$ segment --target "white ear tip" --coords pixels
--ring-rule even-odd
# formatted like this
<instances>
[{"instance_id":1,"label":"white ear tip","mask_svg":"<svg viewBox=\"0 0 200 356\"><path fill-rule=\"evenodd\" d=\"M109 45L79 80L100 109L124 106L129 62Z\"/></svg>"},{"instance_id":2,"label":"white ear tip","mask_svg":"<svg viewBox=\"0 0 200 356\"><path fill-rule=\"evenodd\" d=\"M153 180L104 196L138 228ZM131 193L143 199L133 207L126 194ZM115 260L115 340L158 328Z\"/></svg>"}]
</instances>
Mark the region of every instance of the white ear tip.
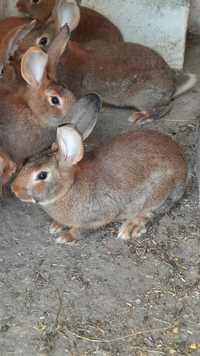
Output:
<instances>
[{"instance_id":1,"label":"white ear tip","mask_svg":"<svg viewBox=\"0 0 200 356\"><path fill-rule=\"evenodd\" d=\"M58 8L57 14L58 18L59 26L61 28L66 24L68 24L70 31L72 31L78 26L80 19L80 11L79 7L76 2L77 1L70 1L66 3L66 1L61 1L60 5Z\"/></svg>"},{"instance_id":2,"label":"white ear tip","mask_svg":"<svg viewBox=\"0 0 200 356\"><path fill-rule=\"evenodd\" d=\"M82 139L79 133L72 127L65 125L67 126L62 126L57 129L57 141L60 149L65 158L69 161L73 161L75 156L80 158L83 154L83 148Z\"/></svg>"}]
</instances>

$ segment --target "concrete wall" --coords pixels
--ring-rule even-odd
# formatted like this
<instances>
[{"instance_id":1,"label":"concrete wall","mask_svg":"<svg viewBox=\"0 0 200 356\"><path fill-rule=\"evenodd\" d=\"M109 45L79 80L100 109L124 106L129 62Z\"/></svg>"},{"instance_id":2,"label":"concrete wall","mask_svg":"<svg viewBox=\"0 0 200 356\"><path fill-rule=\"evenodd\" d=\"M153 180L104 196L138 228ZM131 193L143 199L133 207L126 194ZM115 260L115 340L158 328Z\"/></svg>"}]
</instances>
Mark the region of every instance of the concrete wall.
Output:
<instances>
[{"instance_id":1,"label":"concrete wall","mask_svg":"<svg viewBox=\"0 0 200 356\"><path fill-rule=\"evenodd\" d=\"M82 4L100 11L113 21L121 30L124 36L125 40L137 42L144 44L157 50L173 68L181 69L183 65L184 60L185 38L189 13L189 0L82 0ZM0 10L4 9L4 15L7 15L16 13L15 0L0 0Z\"/></svg>"},{"instance_id":2,"label":"concrete wall","mask_svg":"<svg viewBox=\"0 0 200 356\"><path fill-rule=\"evenodd\" d=\"M15 6L16 2L15 0L0 0L0 16L2 17L6 16L13 15L17 14L17 11Z\"/></svg>"}]
</instances>

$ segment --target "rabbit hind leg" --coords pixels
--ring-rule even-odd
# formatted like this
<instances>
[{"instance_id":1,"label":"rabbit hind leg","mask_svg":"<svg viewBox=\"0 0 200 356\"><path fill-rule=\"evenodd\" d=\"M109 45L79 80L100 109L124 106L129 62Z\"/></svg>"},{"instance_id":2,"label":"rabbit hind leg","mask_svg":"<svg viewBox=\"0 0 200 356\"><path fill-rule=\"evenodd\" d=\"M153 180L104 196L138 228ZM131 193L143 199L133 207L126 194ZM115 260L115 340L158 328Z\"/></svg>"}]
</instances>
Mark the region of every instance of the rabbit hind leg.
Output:
<instances>
[{"instance_id":1,"label":"rabbit hind leg","mask_svg":"<svg viewBox=\"0 0 200 356\"><path fill-rule=\"evenodd\" d=\"M159 215L168 212L183 195L185 190L186 181L181 181L174 187L173 177L166 177L165 181L159 186L158 185L150 197L147 199L141 212L140 212L131 219L129 219L123 223L120 229L118 234L118 238L125 240L129 240L131 238L135 238L139 237L146 232L146 226L148 222L150 222L155 215Z\"/></svg>"},{"instance_id":2,"label":"rabbit hind leg","mask_svg":"<svg viewBox=\"0 0 200 356\"><path fill-rule=\"evenodd\" d=\"M65 228L65 226L56 222L54 222L50 225L49 232L51 235L56 235L63 231Z\"/></svg>"},{"instance_id":3,"label":"rabbit hind leg","mask_svg":"<svg viewBox=\"0 0 200 356\"><path fill-rule=\"evenodd\" d=\"M67 230L62 232L56 239L56 243L59 244L66 244L71 245L77 242L77 240L79 233L79 229L75 228L71 228Z\"/></svg>"},{"instance_id":4,"label":"rabbit hind leg","mask_svg":"<svg viewBox=\"0 0 200 356\"><path fill-rule=\"evenodd\" d=\"M159 119L163 117L170 112L171 109L173 104L171 101L168 105L165 105L161 107L158 107L154 109L137 111L134 112L129 116L128 121L134 124L138 125L142 125L153 121Z\"/></svg>"}]
</instances>

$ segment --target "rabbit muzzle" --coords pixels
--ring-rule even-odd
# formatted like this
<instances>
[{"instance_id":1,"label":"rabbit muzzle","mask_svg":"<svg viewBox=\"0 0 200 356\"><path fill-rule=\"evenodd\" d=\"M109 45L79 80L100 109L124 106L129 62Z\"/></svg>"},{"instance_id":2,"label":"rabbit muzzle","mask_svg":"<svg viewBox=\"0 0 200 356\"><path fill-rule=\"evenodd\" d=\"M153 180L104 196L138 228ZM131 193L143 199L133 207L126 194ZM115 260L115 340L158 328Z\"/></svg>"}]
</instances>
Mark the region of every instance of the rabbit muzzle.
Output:
<instances>
[{"instance_id":1,"label":"rabbit muzzle","mask_svg":"<svg viewBox=\"0 0 200 356\"><path fill-rule=\"evenodd\" d=\"M14 182L13 183L11 186L12 191L16 196L18 198L22 201L28 203L36 203L36 202L33 198L29 196L26 189L18 185Z\"/></svg>"}]
</instances>

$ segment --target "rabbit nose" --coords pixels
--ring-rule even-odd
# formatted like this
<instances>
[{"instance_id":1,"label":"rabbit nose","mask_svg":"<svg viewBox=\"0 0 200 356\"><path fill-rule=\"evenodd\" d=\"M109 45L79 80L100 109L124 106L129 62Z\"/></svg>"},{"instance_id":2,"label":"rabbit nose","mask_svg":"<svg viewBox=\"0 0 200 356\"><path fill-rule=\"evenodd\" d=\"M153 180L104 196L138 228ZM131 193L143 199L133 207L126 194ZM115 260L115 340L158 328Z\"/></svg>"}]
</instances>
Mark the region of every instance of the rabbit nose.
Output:
<instances>
[{"instance_id":1,"label":"rabbit nose","mask_svg":"<svg viewBox=\"0 0 200 356\"><path fill-rule=\"evenodd\" d=\"M88 101L95 106L97 112L99 112L101 110L102 102L100 96L95 93L91 93L87 94Z\"/></svg>"}]
</instances>

